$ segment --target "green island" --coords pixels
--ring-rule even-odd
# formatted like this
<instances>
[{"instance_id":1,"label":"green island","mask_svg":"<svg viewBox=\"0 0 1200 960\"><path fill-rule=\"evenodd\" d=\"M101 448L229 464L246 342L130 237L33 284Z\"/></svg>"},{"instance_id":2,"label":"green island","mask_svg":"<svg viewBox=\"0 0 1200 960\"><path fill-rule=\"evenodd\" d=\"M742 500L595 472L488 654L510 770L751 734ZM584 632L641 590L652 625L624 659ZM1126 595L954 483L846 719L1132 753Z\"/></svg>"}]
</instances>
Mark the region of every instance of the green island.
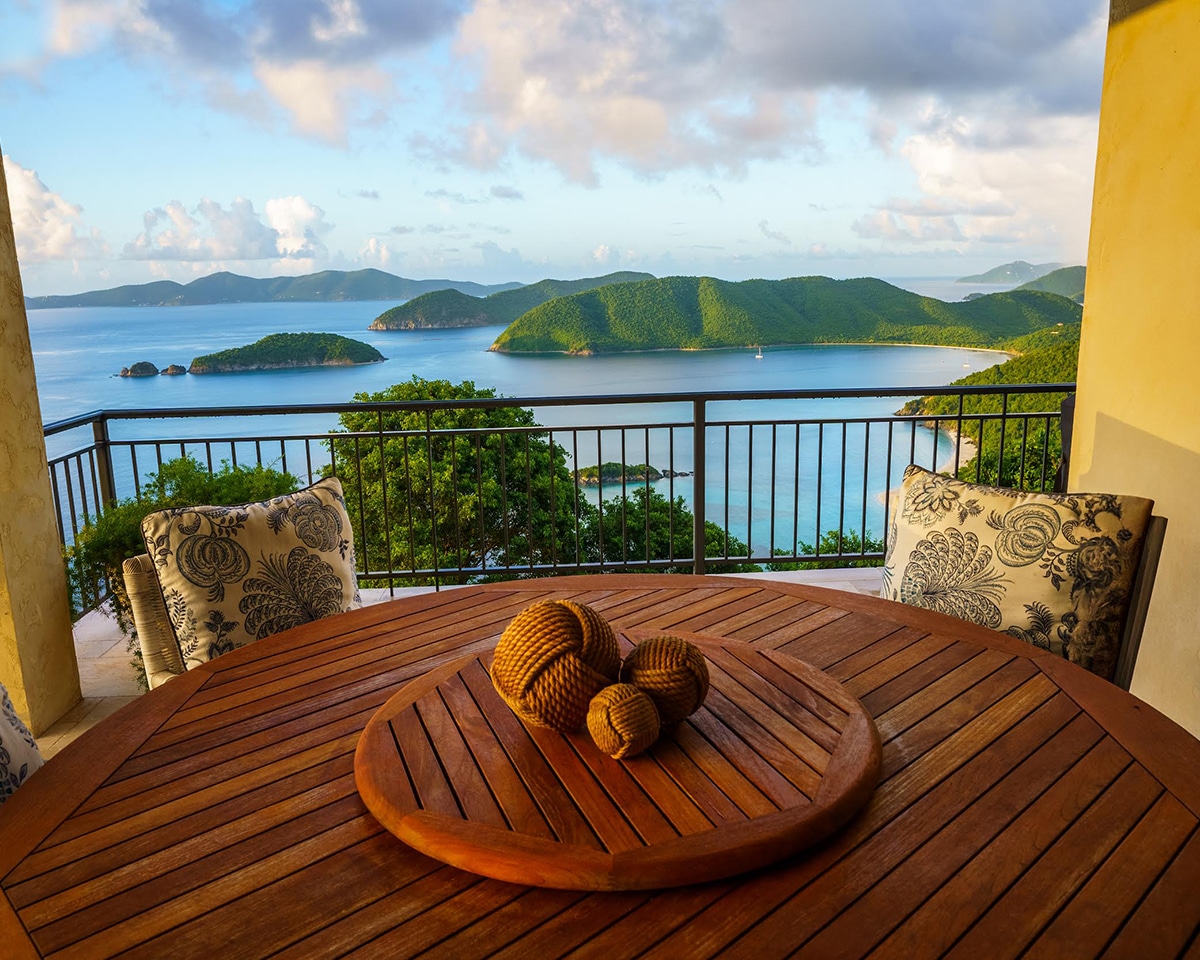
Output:
<instances>
[{"instance_id":1,"label":"green island","mask_svg":"<svg viewBox=\"0 0 1200 960\"><path fill-rule=\"evenodd\" d=\"M528 311L555 298L583 292L605 285L651 279L651 274L625 271L594 278L586 278L570 281L547 279L515 289L499 291L480 298L452 289L440 290L424 294L379 315L367 328L374 330L407 330L458 327L471 327L509 324Z\"/></svg>"},{"instance_id":2,"label":"green island","mask_svg":"<svg viewBox=\"0 0 1200 960\"><path fill-rule=\"evenodd\" d=\"M378 350L368 344L338 335L326 333L281 333L267 336L252 344L198 357L192 360L187 372L193 374L223 373L324 366L345 366L380 362L386 359Z\"/></svg>"},{"instance_id":3,"label":"green island","mask_svg":"<svg viewBox=\"0 0 1200 960\"><path fill-rule=\"evenodd\" d=\"M1023 284L1016 289L1021 290L1038 290L1058 294L1079 303L1083 303L1086 272L1086 266L1071 266L1055 270L1039 278Z\"/></svg>"},{"instance_id":4,"label":"green island","mask_svg":"<svg viewBox=\"0 0 1200 960\"><path fill-rule=\"evenodd\" d=\"M501 333L490 349L500 352L533 353L559 352L578 355L670 349L703 349L827 343L897 343L1013 349L1016 340L1042 330L1081 321L1081 306L1057 294L1030 290L1002 292L953 303L917 295L877 279L837 280L819 277L729 282L707 277L673 277L607 285L548 301L522 314Z\"/></svg>"},{"instance_id":5,"label":"green island","mask_svg":"<svg viewBox=\"0 0 1200 960\"><path fill-rule=\"evenodd\" d=\"M959 278L956 282L965 283L997 284L1002 283L1022 283L1035 280L1065 265L1058 263L1031 264L1021 259L991 269L982 274Z\"/></svg>"},{"instance_id":6,"label":"green island","mask_svg":"<svg viewBox=\"0 0 1200 960\"><path fill-rule=\"evenodd\" d=\"M588 466L576 471L575 476L576 482L583 486L593 486L614 484L655 482L669 476L689 476L690 472L681 472L663 471L644 463L623 465L619 462L608 461L600 465Z\"/></svg>"}]
</instances>

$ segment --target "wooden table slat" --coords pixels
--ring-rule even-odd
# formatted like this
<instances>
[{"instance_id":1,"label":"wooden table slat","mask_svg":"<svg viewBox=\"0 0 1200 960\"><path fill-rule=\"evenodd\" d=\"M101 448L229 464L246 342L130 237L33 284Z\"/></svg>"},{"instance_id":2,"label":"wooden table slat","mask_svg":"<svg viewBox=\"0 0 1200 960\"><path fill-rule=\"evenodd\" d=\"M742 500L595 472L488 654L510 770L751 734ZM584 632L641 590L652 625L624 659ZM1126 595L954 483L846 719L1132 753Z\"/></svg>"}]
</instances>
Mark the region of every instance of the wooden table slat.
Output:
<instances>
[{"instance_id":1,"label":"wooden table slat","mask_svg":"<svg viewBox=\"0 0 1200 960\"><path fill-rule=\"evenodd\" d=\"M1169 794L1161 797L1085 884L1078 896L1068 902L1026 954L1031 959L1055 960L1075 949L1099 955L1117 933L1182 845L1196 828L1198 819Z\"/></svg>"},{"instance_id":2,"label":"wooden table slat","mask_svg":"<svg viewBox=\"0 0 1200 960\"><path fill-rule=\"evenodd\" d=\"M950 948L977 920L1073 822L1086 811L1094 800L1130 766L1131 757L1109 738L1105 738L1065 772L991 842L923 903L872 957L912 957L912 950L928 950L935 956Z\"/></svg>"}]
</instances>

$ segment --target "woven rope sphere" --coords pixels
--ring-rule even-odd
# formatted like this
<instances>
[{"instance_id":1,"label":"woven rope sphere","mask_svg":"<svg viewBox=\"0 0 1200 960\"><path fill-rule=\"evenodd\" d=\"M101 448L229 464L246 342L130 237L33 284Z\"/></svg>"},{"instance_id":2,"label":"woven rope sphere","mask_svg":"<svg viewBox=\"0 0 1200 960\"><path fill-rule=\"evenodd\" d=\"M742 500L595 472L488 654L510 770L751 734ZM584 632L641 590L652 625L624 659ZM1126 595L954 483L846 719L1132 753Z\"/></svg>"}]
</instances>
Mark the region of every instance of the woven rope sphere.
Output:
<instances>
[{"instance_id":1,"label":"woven rope sphere","mask_svg":"<svg viewBox=\"0 0 1200 960\"><path fill-rule=\"evenodd\" d=\"M510 622L497 644L491 669L492 682L506 703L525 721L565 732L577 730L584 724L591 699L604 687L616 681L620 665L620 652L614 633L606 620L589 607L570 601L542 601L525 609Z\"/></svg>"},{"instance_id":2,"label":"woven rope sphere","mask_svg":"<svg viewBox=\"0 0 1200 960\"><path fill-rule=\"evenodd\" d=\"M704 656L694 645L682 639L669 636L661 636L639 643L626 658L621 669L621 681L635 685L653 700L657 708L663 725L675 723L690 715L703 703L709 689L709 674Z\"/></svg>"},{"instance_id":3,"label":"woven rope sphere","mask_svg":"<svg viewBox=\"0 0 1200 960\"><path fill-rule=\"evenodd\" d=\"M634 685L617 683L604 688L591 701L587 714L587 725L593 740L599 749L616 759L634 756L651 746L658 737L660 726L658 711L651 699Z\"/></svg>"}]
</instances>

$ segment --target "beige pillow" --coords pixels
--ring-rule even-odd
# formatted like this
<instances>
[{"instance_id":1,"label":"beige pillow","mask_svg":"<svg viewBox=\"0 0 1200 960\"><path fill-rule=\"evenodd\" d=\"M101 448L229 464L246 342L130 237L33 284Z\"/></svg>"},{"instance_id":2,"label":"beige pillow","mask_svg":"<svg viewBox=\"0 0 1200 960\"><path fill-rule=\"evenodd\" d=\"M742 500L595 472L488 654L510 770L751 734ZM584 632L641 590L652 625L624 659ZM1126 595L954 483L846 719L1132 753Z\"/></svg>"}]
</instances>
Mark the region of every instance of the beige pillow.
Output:
<instances>
[{"instance_id":1,"label":"beige pillow","mask_svg":"<svg viewBox=\"0 0 1200 960\"><path fill-rule=\"evenodd\" d=\"M360 606L351 529L339 480L331 477L289 495L262 502L228 506L203 506L167 509L145 517L141 529L184 661L189 669L236 648L294 626Z\"/></svg>"},{"instance_id":2,"label":"beige pillow","mask_svg":"<svg viewBox=\"0 0 1200 960\"><path fill-rule=\"evenodd\" d=\"M999 630L1059 654L1110 680L1114 673L1131 588L1153 502L1144 498L1106 494L1063 494L1029 493L962 482L910 465L906 470L893 511L881 596L938 611Z\"/></svg>"}]
</instances>

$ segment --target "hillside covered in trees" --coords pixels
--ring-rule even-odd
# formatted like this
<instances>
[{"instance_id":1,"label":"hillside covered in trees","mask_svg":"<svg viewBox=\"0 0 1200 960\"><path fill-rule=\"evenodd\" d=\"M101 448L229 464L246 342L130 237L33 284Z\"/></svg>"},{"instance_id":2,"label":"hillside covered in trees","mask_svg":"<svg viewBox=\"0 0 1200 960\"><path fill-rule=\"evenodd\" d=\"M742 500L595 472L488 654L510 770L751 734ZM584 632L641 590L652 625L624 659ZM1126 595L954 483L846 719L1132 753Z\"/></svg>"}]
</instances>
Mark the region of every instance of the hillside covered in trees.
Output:
<instances>
[{"instance_id":1,"label":"hillside covered in trees","mask_svg":"<svg viewBox=\"0 0 1200 960\"><path fill-rule=\"evenodd\" d=\"M338 335L325 333L281 333L268 336L252 344L198 357L192 360L187 372L194 374L236 372L321 366L341 366L380 362L386 359L378 350L368 344Z\"/></svg>"},{"instance_id":2,"label":"hillside covered in trees","mask_svg":"<svg viewBox=\"0 0 1200 960\"><path fill-rule=\"evenodd\" d=\"M430 291L455 289L479 296L520 286L514 283L490 285L448 280L412 280L370 268L350 272L329 270L307 275L266 278L253 278L226 272L218 272L184 284L166 280L75 294L26 298L26 309L110 306L116 307L202 305L226 303L385 300L409 299Z\"/></svg>"},{"instance_id":3,"label":"hillside covered in trees","mask_svg":"<svg viewBox=\"0 0 1200 960\"><path fill-rule=\"evenodd\" d=\"M1086 272L1086 266L1071 266L1059 269L1019 286L1017 290L1038 290L1058 294L1079 303L1083 303Z\"/></svg>"},{"instance_id":4,"label":"hillside covered in trees","mask_svg":"<svg viewBox=\"0 0 1200 960\"><path fill-rule=\"evenodd\" d=\"M674 277L608 285L546 302L517 318L497 339L491 349L504 352L592 354L663 349L697 349L816 343L905 343L1004 348L1013 340L1056 325L1078 323L1082 314L1079 305L1054 294L1032 291L998 293L963 302L949 303L911 293L877 279L836 280L819 277L729 282L706 277Z\"/></svg>"},{"instance_id":5,"label":"hillside covered in trees","mask_svg":"<svg viewBox=\"0 0 1200 960\"><path fill-rule=\"evenodd\" d=\"M1039 487L1043 472L1052 479L1061 461L1061 436L1056 418L1029 418L1027 428L1009 424L1003 437L1004 457L1000 466L1001 433L999 420L988 420L988 415L999 415L1003 407L1009 414L1056 413L1066 394L1059 392L1008 395L1006 404L1001 395L969 396L964 399L962 433L978 447L977 456L959 467L958 475L961 479L1031 489ZM1028 352L955 381L952 386L1073 383L1076 379L1081 325L1077 323L1041 332L1023 341ZM955 396L930 396L911 401L897 413L945 418L959 416L959 399ZM1019 468L1023 451L1026 467L1022 475Z\"/></svg>"},{"instance_id":6,"label":"hillside covered in trees","mask_svg":"<svg viewBox=\"0 0 1200 960\"><path fill-rule=\"evenodd\" d=\"M373 330L401 330L498 325L508 325L529 310L555 298L583 292L603 285L653 279L651 274L625 271L594 278L584 278L570 281L547 279L515 289L496 292L480 299L452 289L441 290L425 294L382 313L368 327Z\"/></svg>"}]
</instances>

